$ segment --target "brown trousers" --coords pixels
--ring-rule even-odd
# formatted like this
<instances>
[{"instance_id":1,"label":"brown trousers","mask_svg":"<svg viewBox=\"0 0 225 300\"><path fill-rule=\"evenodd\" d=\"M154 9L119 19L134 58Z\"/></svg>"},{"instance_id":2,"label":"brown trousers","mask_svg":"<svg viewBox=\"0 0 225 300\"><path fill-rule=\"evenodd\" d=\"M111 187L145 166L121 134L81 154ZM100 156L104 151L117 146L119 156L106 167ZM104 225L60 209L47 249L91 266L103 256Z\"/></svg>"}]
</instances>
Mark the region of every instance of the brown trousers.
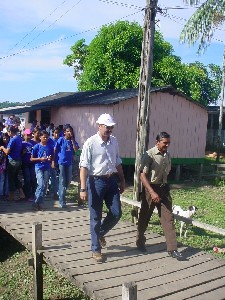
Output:
<instances>
[{"instance_id":1,"label":"brown trousers","mask_svg":"<svg viewBox=\"0 0 225 300\"><path fill-rule=\"evenodd\" d=\"M143 188L141 199L142 199L141 207L138 220L137 231L136 243L140 245L141 244L145 244L146 239L144 235L147 228L153 212L154 208L157 207L158 213L165 237L167 246L167 251L177 250L176 231L175 232L174 220L172 212L172 200L169 192L168 185L164 186L156 185L151 185L155 192L158 194L161 199L160 203L156 203L152 201L150 194Z\"/></svg>"}]
</instances>

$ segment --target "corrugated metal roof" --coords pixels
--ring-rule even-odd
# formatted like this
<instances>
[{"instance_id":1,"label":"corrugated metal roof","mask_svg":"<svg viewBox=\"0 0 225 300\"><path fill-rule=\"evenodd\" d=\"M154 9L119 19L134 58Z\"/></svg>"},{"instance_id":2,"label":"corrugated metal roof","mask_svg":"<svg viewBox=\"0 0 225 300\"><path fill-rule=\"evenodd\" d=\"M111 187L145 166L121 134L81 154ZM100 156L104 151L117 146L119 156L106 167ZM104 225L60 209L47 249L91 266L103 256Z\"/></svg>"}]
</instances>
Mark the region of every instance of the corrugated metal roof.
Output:
<instances>
[{"instance_id":1,"label":"corrugated metal roof","mask_svg":"<svg viewBox=\"0 0 225 300\"><path fill-rule=\"evenodd\" d=\"M22 106L16 107L12 107L4 109L4 113L19 113L28 112L34 110L38 110L52 107L56 106L85 105L106 105L115 104L121 101L127 100L138 96L138 89L131 88L129 89L123 89L119 90L115 89L111 90L87 91L81 92L62 92L47 96L33 101L27 102ZM175 95L180 95L184 97L188 100L193 102L197 105L203 106L198 103L199 102L194 101L189 97L173 88L172 86L168 86L164 87L151 88L151 92L166 92ZM0 111L3 112L3 110Z\"/></svg>"}]
</instances>

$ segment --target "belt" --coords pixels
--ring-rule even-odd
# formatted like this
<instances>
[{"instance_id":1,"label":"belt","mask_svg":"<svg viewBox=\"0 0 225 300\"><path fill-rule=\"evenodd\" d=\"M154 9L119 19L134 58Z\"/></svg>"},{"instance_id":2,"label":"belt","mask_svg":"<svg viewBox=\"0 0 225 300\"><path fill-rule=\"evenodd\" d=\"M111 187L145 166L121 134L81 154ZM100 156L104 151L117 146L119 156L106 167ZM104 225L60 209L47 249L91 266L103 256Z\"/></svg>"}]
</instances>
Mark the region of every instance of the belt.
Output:
<instances>
[{"instance_id":1,"label":"belt","mask_svg":"<svg viewBox=\"0 0 225 300\"><path fill-rule=\"evenodd\" d=\"M151 184L153 183L149 184L154 187L154 186L157 187L163 188L167 186L169 184L165 183L157 184Z\"/></svg>"},{"instance_id":2,"label":"belt","mask_svg":"<svg viewBox=\"0 0 225 300\"><path fill-rule=\"evenodd\" d=\"M108 173L110 174L100 175L90 175L91 177L96 178L109 178L115 175L115 173Z\"/></svg>"}]
</instances>

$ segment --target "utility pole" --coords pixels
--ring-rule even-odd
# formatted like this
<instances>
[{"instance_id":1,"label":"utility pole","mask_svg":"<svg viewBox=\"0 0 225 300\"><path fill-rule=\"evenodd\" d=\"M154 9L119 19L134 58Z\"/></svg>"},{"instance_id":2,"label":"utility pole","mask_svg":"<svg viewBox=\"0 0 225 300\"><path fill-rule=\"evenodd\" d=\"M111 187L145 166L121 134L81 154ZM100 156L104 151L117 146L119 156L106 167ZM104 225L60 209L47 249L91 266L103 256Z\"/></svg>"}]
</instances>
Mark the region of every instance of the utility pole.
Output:
<instances>
[{"instance_id":1,"label":"utility pole","mask_svg":"<svg viewBox=\"0 0 225 300\"><path fill-rule=\"evenodd\" d=\"M150 96L151 82L153 66L153 49L154 45L155 23L155 18L157 10L157 4L158 0L146 0L145 17L144 22L144 26L142 47L141 62L139 84L138 106L137 125L136 152L136 157L134 179L134 187L133 196L134 200L140 201L140 182L139 169L143 153L147 150L149 141L149 128L150 106Z\"/></svg>"},{"instance_id":2,"label":"utility pole","mask_svg":"<svg viewBox=\"0 0 225 300\"><path fill-rule=\"evenodd\" d=\"M222 136L222 130L223 116L224 98L225 79L225 46L224 48L223 58L222 75L222 83L221 88L220 101L220 105L219 122L218 136L217 143L217 154L216 161L218 162L219 160L221 147L223 143L221 142L223 141Z\"/></svg>"}]
</instances>

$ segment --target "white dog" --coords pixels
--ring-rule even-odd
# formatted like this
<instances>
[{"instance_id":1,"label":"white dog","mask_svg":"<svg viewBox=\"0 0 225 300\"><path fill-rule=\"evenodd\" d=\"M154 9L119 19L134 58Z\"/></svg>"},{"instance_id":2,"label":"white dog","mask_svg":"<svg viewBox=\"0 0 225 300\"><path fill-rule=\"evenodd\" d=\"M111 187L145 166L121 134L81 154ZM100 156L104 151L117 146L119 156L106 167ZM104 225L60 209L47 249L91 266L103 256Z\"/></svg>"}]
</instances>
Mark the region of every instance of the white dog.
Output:
<instances>
[{"instance_id":1,"label":"white dog","mask_svg":"<svg viewBox=\"0 0 225 300\"><path fill-rule=\"evenodd\" d=\"M195 213L196 212L197 208L196 206L191 206L187 209L189 210L183 210L180 206L176 205L174 205L172 209L173 209L173 214L176 214L183 217L187 218L191 218ZM183 228L185 223L184 221L180 221L180 237L182 237ZM184 235L185 239L187 235L187 229L188 225L186 222L186 226Z\"/></svg>"}]
</instances>

